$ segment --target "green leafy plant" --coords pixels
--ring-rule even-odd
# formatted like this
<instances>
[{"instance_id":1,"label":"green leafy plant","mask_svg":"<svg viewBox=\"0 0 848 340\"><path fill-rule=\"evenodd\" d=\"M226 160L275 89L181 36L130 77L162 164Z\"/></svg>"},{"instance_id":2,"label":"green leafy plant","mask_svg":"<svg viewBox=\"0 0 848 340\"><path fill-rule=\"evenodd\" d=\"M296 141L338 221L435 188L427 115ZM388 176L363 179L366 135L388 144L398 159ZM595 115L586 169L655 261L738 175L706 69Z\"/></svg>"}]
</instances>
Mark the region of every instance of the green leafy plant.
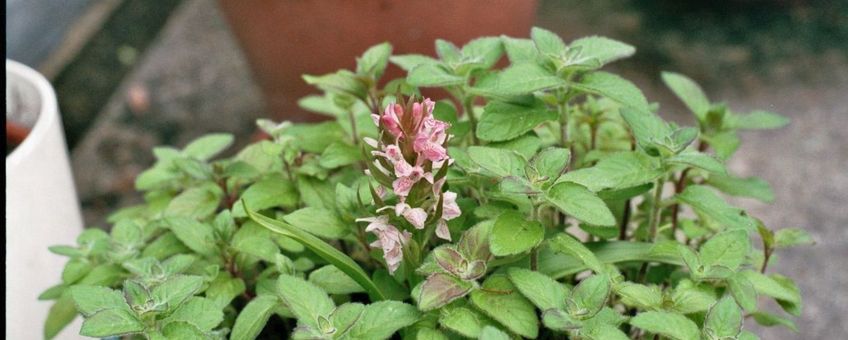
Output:
<instances>
[{"instance_id":1,"label":"green leafy plant","mask_svg":"<svg viewBox=\"0 0 848 340\"><path fill-rule=\"evenodd\" d=\"M773 299L790 317L801 314L801 294L791 278L766 272L777 249L814 243L802 229L772 229L722 198L726 195L773 201L772 191L763 179L734 177L724 165L738 147L741 130L779 128L789 121L765 110L741 114L708 99L698 85L684 75L663 72L662 79L697 118L697 127L679 126L659 118L658 111L630 81L601 69L604 65L635 53L632 46L602 37L589 37L566 43L547 30L533 28L530 39L485 36L460 47L443 40L436 41L437 59L421 55L393 55L389 43L374 46L357 59L356 69L303 78L324 92L301 99L301 106L330 118L315 124L257 122L269 136L227 157L218 157L234 140L223 133L201 137L183 148L155 147L156 163L137 178L136 187L145 193L145 203L111 214L111 232L90 228L80 235L76 246L51 246L50 251L69 257L60 282L39 297L55 301L43 333L49 339L81 313L84 321L80 334L93 337L124 336L153 339L213 338L386 339L396 334L404 339L523 338L623 339L630 338L707 339L757 339L741 326L747 317L764 326L780 325L795 330L792 318L764 310L760 300ZM381 77L390 62L407 71L407 77L385 81ZM420 88L440 88L446 97L437 101L421 97ZM505 54L509 66L493 68Z\"/></svg>"}]
</instances>

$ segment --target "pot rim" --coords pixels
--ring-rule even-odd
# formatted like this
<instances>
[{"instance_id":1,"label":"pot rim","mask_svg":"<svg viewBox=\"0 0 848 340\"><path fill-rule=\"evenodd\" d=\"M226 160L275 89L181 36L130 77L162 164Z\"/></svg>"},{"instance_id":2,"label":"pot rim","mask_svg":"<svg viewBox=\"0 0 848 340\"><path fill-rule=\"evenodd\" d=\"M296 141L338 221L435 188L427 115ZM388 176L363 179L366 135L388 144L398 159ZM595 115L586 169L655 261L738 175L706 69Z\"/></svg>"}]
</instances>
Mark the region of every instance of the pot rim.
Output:
<instances>
[{"instance_id":1,"label":"pot rim","mask_svg":"<svg viewBox=\"0 0 848 340\"><path fill-rule=\"evenodd\" d=\"M10 75L18 79L11 80L26 82L34 88L40 101L40 106L38 112L38 116L34 125L27 136L6 158L6 164L7 168L20 163L44 140L49 132L50 126L54 124L58 117L57 101L55 93L52 86L43 75L25 65L10 59L6 59L6 85L9 86L10 79Z\"/></svg>"}]
</instances>

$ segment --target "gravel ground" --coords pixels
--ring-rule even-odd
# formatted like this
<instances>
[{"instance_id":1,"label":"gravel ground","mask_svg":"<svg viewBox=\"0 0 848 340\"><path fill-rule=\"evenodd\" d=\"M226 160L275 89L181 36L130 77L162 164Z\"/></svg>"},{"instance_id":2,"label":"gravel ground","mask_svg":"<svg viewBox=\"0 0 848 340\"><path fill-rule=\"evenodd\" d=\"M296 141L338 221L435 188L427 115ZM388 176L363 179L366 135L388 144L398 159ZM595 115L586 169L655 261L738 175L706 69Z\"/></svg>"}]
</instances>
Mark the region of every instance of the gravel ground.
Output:
<instances>
[{"instance_id":1,"label":"gravel ground","mask_svg":"<svg viewBox=\"0 0 848 340\"><path fill-rule=\"evenodd\" d=\"M848 296L838 293L848 287L848 273L841 261L848 257L848 211L848 101L848 42L842 44L843 30L822 38L825 42L808 43L816 31L794 34L792 25L810 26L810 11L790 11L790 27L773 33L751 30L751 34L738 38L739 27L705 33L700 26L687 25L684 30L651 22L655 8L635 8L613 1L598 1L577 10L573 1L542 1L538 23L570 39L596 33L634 43L639 51L633 60L624 62L615 69L641 86L649 99L660 102L663 116L681 122L691 122L681 106L659 82L659 69L682 71L703 83L710 98L725 101L736 111L767 109L792 117L792 125L777 131L753 132L743 135L743 145L730 167L737 175L758 175L773 184L776 200L771 206L748 200L734 201L773 228L802 226L812 233L817 242L816 246L781 252L774 270L788 274L799 282L805 301L804 313L798 321L799 335L778 327L760 331L764 339L843 338L848 332ZM72 153L73 165L87 223L101 226L108 211L140 200L132 188L134 176L153 163L150 148L156 145L182 145L204 133L222 131L235 133L240 144L249 142L255 118L263 116L261 97L244 60L213 0L187 0L175 13L152 48L145 52L138 67L126 78L89 133ZM781 18L766 21L783 28ZM830 24L841 27L845 21Z\"/></svg>"}]
</instances>

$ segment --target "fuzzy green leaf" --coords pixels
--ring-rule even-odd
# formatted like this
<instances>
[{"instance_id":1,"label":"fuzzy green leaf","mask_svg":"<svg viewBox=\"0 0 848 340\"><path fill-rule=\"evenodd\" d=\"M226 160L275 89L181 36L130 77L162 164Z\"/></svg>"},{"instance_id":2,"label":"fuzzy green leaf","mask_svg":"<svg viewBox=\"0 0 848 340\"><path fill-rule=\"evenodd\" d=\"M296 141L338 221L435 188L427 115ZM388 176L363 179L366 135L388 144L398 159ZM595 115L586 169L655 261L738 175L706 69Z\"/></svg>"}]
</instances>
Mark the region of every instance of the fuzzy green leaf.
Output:
<instances>
[{"instance_id":1,"label":"fuzzy green leaf","mask_svg":"<svg viewBox=\"0 0 848 340\"><path fill-rule=\"evenodd\" d=\"M280 299L273 295L260 295L250 301L240 312L235 322L230 339L235 340L253 340L258 336L275 310L281 303Z\"/></svg>"},{"instance_id":2,"label":"fuzzy green leaf","mask_svg":"<svg viewBox=\"0 0 848 340\"><path fill-rule=\"evenodd\" d=\"M335 212L327 209L314 207L307 207L295 211L283 217L284 220L292 225L317 236L330 239L337 239L342 237L349 233L349 228L336 216Z\"/></svg>"},{"instance_id":3,"label":"fuzzy green leaf","mask_svg":"<svg viewBox=\"0 0 848 340\"><path fill-rule=\"evenodd\" d=\"M743 318L742 311L732 297L726 296L714 304L707 314L704 326L704 333L708 339L717 339L735 338L741 330Z\"/></svg>"},{"instance_id":4,"label":"fuzzy green leaf","mask_svg":"<svg viewBox=\"0 0 848 340\"><path fill-rule=\"evenodd\" d=\"M540 102L534 102L533 105L524 105L493 101L485 106L483 115L478 123L476 134L480 139L488 141L503 141L513 139L526 133L544 122L558 119L558 114L554 111L549 110Z\"/></svg>"},{"instance_id":5,"label":"fuzzy green leaf","mask_svg":"<svg viewBox=\"0 0 848 340\"><path fill-rule=\"evenodd\" d=\"M647 113L650 112L649 106L647 100L644 96L639 88L629 81L616 75L601 71L586 74L578 83L573 84L574 88L589 93L604 96L622 105L638 111Z\"/></svg>"},{"instance_id":6,"label":"fuzzy green leaf","mask_svg":"<svg viewBox=\"0 0 848 340\"><path fill-rule=\"evenodd\" d=\"M493 176L500 177L514 176L523 177L526 161L518 154L510 150L499 149L489 147L473 146L468 149L469 155L476 164Z\"/></svg>"},{"instance_id":7,"label":"fuzzy green leaf","mask_svg":"<svg viewBox=\"0 0 848 340\"><path fill-rule=\"evenodd\" d=\"M630 324L649 332L662 335L677 340L696 340L700 338L700 331L698 327L694 322L682 315L675 313L650 311L638 314L630 320Z\"/></svg>"},{"instance_id":8,"label":"fuzzy green leaf","mask_svg":"<svg viewBox=\"0 0 848 340\"><path fill-rule=\"evenodd\" d=\"M441 307L469 293L475 286L474 282L464 281L452 275L443 273L436 273L429 276L421 286L420 293L417 299L419 309L423 311L427 311Z\"/></svg>"},{"instance_id":9,"label":"fuzzy green leaf","mask_svg":"<svg viewBox=\"0 0 848 340\"><path fill-rule=\"evenodd\" d=\"M379 301L366 306L358 320L351 328L347 335L348 339L387 339L400 329L411 325L419 320L420 313L411 305L397 301Z\"/></svg>"},{"instance_id":10,"label":"fuzzy green leaf","mask_svg":"<svg viewBox=\"0 0 848 340\"><path fill-rule=\"evenodd\" d=\"M288 275L282 275L278 278L277 285L278 293L286 305L297 318L299 322L313 327L317 327L319 317L328 317L335 308L335 304L325 292L316 286L302 279Z\"/></svg>"},{"instance_id":11,"label":"fuzzy green leaf","mask_svg":"<svg viewBox=\"0 0 848 340\"><path fill-rule=\"evenodd\" d=\"M234 139L233 135L224 133L220 133L216 134L210 134L199 138L193 141L184 148L182 152L186 155L201 160L208 160L221 152L231 145Z\"/></svg>"},{"instance_id":12,"label":"fuzzy green leaf","mask_svg":"<svg viewBox=\"0 0 848 340\"><path fill-rule=\"evenodd\" d=\"M755 230L755 225L753 220L745 214L743 210L734 207L730 205L712 191L706 187L701 185L693 185L687 187L684 191L676 196L679 201L689 205L699 213L707 216L719 223L724 228L739 228L750 231Z\"/></svg>"},{"instance_id":13,"label":"fuzzy green leaf","mask_svg":"<svg viewBox=\"0 0 848 340\"><path fill-rule=\"evenodd\" d=\"M606 226L614 225L616 222L615 218L605 203L593 193L583 186L579 184L571 182L560 182L553 186L546 192L545 196L548 201L553 204L563 212L579 220L593 225Z\"/></svg>"},{"instance_id":14,"label":"fuzzy green leaf","mask_svg":"<svg viewBox=\"0 0 848 340\"><path fill-rule=\"evenodd\" d=\"M480 289L471 293L471 301L476 307L511 331L519 335L530 338L535 338L538 334L539 321L536 315L534 306L516 290L514 286L505 275L492 275L487 278Z\"/></svg>"},{"instance_id":15,"label":"fuzzy green leaf","mask_svg":"<svg viewBox=\"0 0 848 340\"><path fill-rule=\"evenodd\" d=\"M640 152L618 152L602 159L594 166L569 172L560 177L559 181L568 181L584 185L591 191L595 192L606 189L620 189L629 188L652 182L664 174L656 160Z\"/></svg>"},{"instance_id":16,"label":"fuzzy green leaf","mask_svg":"<svg viewBox=\"0 0 848 340\"><path fill-rule=\"evenodd\" d=\"M514 211L508 211L499 216L494 225L490 239L490 248L493 255L498 256L506 256L518 254L525 252L535 247L541 242L544 237L544 227L538 221L527 221L522 214Z\"/></svg>"},{"instance_id":17,"label":"fuzzy green leaf","mask_svg":"<svg viewBox=\"0 0 848 340\"><path fill-rule=\"evenodd\" d=\"M774 199L774 194L771 188L767 182L757 177L740 178L719 174L711 174L705 183L712 186L726 194L734 196L754 198L766 203L771 203Z\"/></svg>"},{"instance_id":18,"label":"fuzzy green leaf","mask_svg":"<svg viewBox=\"0 0 848 340\"><path fill-rule=\"evenodd\" d=\"M309 282L314 284L329 294L348 294L364 292L365 291L358 283L334 266L330 265L325 266L313 271L309 275Z\"/></svg>"},{"instance_id":19,"label":"fuzzy green leaf","mask_svg":"<svg viewBox=\"0 0 848 340\"><path fill-rule=\"evenodd\" d=\"M563 285L544 274L526 269L513 267L515 268L509 268L508 273L510 280L519 291L538 308L543 311L554 308L560 309L565 308L565 303L567 292Z\"/></svg>"},{"instance_id":20,"label":"fuzzy green leaf","mask_svg":"<svg viewBox=\"0 0 848 340\"><path fill-rule=\"evenodd\" d=\"M681 74L670 72L662 72L662 78L665 83L686 106L692 112L701 120L704 120L710 108L710 103L700 86L691 79Z\"/></svg>"},{"instance_id":21,"label":"fuzzy green leaf","mask_svg":"<svg viewBox=\"0 0 848 340\"><path fill-rule=\"evenodd\" d=\"M717 265L723 266L735 271L744 261L751 249L751 243L746 231L737 229L722 232L715 235L702 245L699 251L702 264L707 267Z\"/></svg>"}]
</instances>

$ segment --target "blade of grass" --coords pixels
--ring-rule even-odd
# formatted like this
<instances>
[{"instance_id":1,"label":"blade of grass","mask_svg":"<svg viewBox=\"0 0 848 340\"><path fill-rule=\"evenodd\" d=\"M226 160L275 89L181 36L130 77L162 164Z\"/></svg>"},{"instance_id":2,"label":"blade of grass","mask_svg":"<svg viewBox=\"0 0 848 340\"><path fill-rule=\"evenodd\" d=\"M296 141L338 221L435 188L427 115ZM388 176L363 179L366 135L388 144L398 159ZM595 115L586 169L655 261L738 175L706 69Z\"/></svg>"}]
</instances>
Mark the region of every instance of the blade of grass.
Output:
<instances>
[{"instance_id":1,"label":"blade of grass","mask_svg":"<svg viewBox=\"0 0 848 340\"><path fill-rule=\"evenodd\" d=\"M252 220L273 232L284 235L297 241L346 274L364 288L374 300L385 300L386 298L380 289L371 280L363 269L352 259L324 241L298 228L281 221L270 218L259 214L248 208L246 203L243 202L244 209Z\"/></svg>"}]
</instances>

